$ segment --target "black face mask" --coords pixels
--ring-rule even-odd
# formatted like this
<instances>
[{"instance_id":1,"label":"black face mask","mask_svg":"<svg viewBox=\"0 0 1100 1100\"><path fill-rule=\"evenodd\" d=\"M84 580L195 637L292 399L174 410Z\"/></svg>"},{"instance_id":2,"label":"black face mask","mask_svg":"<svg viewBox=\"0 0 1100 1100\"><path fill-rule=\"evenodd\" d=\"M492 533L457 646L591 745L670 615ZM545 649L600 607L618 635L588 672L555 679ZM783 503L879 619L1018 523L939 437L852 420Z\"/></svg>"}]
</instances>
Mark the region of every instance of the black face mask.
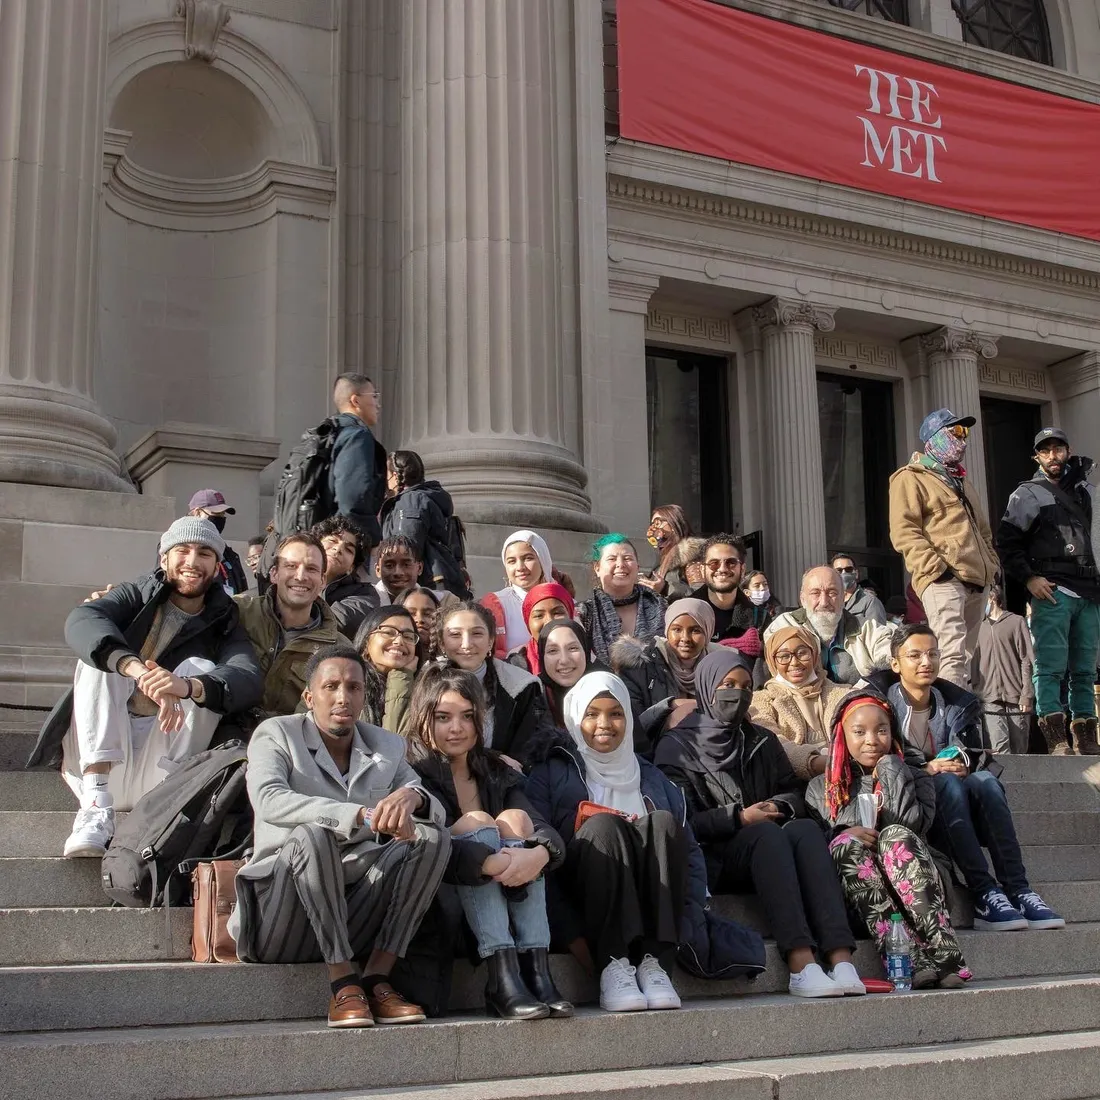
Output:
<instances>
[{"instance_id":1,"label":"black face mask","mask_svg":"<svg viewBox=\"0 0 1100 1100\"><path fill-rule=\"evenodd\" d=\"M226 524L227 516L224 514L214 514L206 517L209 522L214 526L219 533L223 532Z\"/></svg>"},{"instance_id":2,"label":"black face mask","mask_svg":"<svg viewBox=\"0 0 1100 1100\"><path fill-rule=\"evenodd\" d=\"M716 719L723 724L730 727L734 727L740 724L748 710L752 695L752 688L726 687L720 687L715 693L712 710Z\"/></svg>"}]
</instances>

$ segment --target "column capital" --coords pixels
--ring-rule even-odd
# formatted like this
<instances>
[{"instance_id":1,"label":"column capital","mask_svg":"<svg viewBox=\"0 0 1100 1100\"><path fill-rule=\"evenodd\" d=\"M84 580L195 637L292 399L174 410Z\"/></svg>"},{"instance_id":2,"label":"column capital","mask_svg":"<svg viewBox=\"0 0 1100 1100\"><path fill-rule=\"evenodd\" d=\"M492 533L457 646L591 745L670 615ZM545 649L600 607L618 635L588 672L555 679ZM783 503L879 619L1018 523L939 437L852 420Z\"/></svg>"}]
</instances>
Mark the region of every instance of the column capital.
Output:
<instances>
[{"instance_id":1,"label":"column capital","mask_svg":"<svg viewBox=\"0 0 1100 1100\"><path fill-rule=\"evenodd\" d=\"M937 356L947 356L969 353L989 360L997 355L997 337L990 334L946 326L919 336L920 348L930 357Z\"/></svg>"},{"instance_id":2,"label":"column capital","mask_svg":"<svg viewBox=\"0 0 1100 1100\"><path fill-rule=\"evenodd\" d=\"M608 286L611 310L647 314L650 300L658 288L660 280L658 275L647 272L630 269L622 269L613 264L608 267Z\"/></svg>"},{"instance_id":3,"label":"column capital","mask_svg":"<svg viewBox=\"0 0 1100 1100\"><path fill-rule=\"evenodd\" d=\"M814 331L829 332L835 328L835 310L800 299L787 299L776 297L747 311L753 324L761 328L772 327L799 327L808 328Z\"/></svg>"}]
</instances>

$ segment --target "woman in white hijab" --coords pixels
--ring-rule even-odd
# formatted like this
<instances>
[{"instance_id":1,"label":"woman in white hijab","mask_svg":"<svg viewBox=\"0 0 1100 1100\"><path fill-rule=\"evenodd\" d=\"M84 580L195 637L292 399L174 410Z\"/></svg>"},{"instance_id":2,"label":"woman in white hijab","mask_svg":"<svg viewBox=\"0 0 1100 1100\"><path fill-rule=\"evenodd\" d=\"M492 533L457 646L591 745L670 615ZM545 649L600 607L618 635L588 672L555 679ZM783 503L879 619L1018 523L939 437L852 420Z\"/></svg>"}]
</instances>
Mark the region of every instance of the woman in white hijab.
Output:
<instances>
[{"instance_id":1,"label":"woman in white hijab","mask_svg":"<svg viewBox=\"0 0 1100 1100\"><path fill-rule=\"evenodd\" d=\"M528 591L535 585L552 581L553 564L546 541L534 531L523 529L509 535L503 545L501 555L507 583L506 587L483 597L480 602L491 611L498 625L493 656L503 661L512 649L525 644L531 637L522 612L523 602Z\"/></svg>"},{"instance_id":2,"label":"woman in white hijab","mask_svg":"<svg viewBox=\"0 0 1100 1100\"><path fill-rule=\"evenodd\" d=\"M700 851L685 823L684 796L657 768L635 754L630 698L623 681L608 672L590 672L568 691L562 707L571 745L558 744L530 772L526 792L536 811L558 831L566 845L566 861L557 877L557 905L551 904L551 922L558 942L565 942L582 960L587 955L578 942L586 943L590 960L600 974L600 1003L607 1012L680 1007L680 1000L667 973L680 939L681 922L689 888L702 885L691 880L705 873Z\"/></svg>"}]
</instances>

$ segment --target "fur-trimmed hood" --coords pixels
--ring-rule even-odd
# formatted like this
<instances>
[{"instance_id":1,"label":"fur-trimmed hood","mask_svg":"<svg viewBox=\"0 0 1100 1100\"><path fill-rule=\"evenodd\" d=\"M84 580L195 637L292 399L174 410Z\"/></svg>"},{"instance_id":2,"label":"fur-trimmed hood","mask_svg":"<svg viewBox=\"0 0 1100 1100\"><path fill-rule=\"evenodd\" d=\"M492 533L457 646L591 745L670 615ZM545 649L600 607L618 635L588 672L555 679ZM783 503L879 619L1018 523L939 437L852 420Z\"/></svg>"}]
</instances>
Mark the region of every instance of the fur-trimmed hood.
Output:
<instances>
[{"instance_id":1,"label":"fur-trimmed hood","mask_svg":"<svg viewBox=\"0 0 1100 1100\"><path fill-rule=\"evenodd\" d=\"M610 645L609 653L611 661L612 671L618 674L625 669L633 669L642 667L652 660L657 651L655 640L643 641L631 635L622 635Z\"/></svg>"},{"instance_id":2,"label":"fur-trimmed hood","mask_svg":"<svg viewBox=\"0 0 1100 1100\"><path fill-rule=\"evenodd\" d=\"M682 570L689 564L700 556L707 540L699 537L689 537L680 540L669 553L666 565L667 571Z\"/></svg>"}]
</instances>

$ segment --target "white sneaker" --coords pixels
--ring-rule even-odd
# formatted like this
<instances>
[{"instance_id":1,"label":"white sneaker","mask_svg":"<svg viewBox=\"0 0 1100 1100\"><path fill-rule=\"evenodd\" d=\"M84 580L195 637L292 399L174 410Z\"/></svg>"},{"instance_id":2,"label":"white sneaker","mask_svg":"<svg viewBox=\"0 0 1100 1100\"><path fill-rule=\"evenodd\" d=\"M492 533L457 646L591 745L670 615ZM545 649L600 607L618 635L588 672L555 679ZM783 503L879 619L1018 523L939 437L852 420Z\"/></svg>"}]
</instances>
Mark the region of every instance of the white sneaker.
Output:
<instances>
[{"instance_id":1,"label":"white sneaker","mask_svg":"<svg viewBox=\"0 0 1100 1100\"><path fill-rule=\"evenodd\" d=\"M605 1011L614 1012L643 1011L647 1009L648 1004L646 996L639 987L636 980L636 969L625 959L612 959L602 972L600 979L600 1005Z\"/></svg>"},{"instance_id":2,"label":"white sneaker","mask_svg":"<svg viewBox=\"0 0 1100 1100\"><path fill-rule=\"evenodd\" d=\"M867 991L852 963L848 961L841 961L828 974L829 978L840 987L844 995L855 996L861 996L866 995Z\"/></svg>"},{"instance_id":3,"label":"white sneaker","mask_svg":"<svg viewBox=\"0 0 1100 1100\"><path fill-rule=\"evenodd\" d=\"M101 858L114 834L115 828L115 816L113 808L102 808L93 806L79 810L76 816L72 832L65 843L63 854L65 858L84 857Z\"/></svg>"},{"instance_id":4,"label":"white sneaker","mask_svg":"<svg viewBox=\"0 0 1100 1100\"><path fill-rule=\"evenodd\" d=\"M843 988L831 979L817 963L809 963L800 973L790 975L789 994L807 998L838 997L845 995Z\"/></svg>"},{"instance_id":5,"label":"white sneaker","mask_svg":"<svg viewBox=\"0 0 1100 1100\"><path fill-rule=\"evenodd\" d=\"M647 1008L651 1010L676 1009L681 1008L681 1000L673 985L669 976L660 965L657 959L647 953L636 969L636 978L638 986L644 995L647 1003Z\"/></svg>"}]
</instances>

